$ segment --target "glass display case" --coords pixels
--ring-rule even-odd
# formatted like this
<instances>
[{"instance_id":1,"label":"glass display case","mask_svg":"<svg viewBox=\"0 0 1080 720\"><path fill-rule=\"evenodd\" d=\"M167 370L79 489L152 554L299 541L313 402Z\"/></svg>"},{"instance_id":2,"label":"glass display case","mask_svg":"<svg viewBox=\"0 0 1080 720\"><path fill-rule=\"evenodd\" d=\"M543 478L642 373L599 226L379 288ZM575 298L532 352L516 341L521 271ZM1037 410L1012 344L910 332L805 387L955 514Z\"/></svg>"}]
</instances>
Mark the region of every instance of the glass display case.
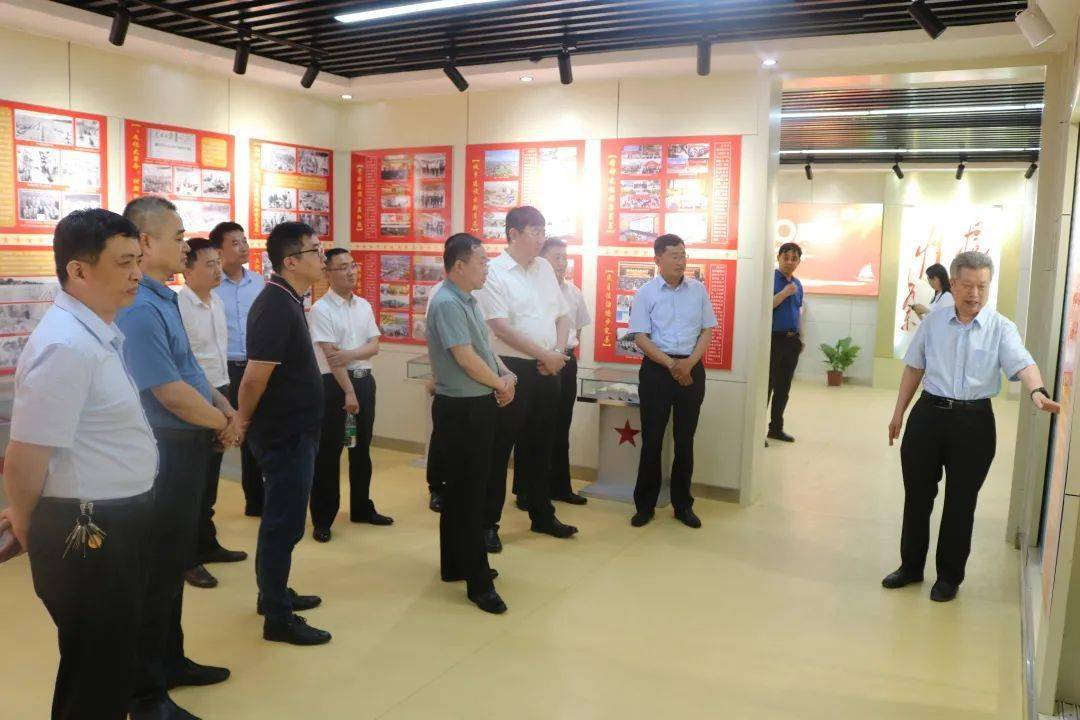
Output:
<instances>
[{"instance_id":1,"label":"glass display case","mask_svg":"<svg viewBox=\"0 0 1080 720\"><path fill-rule=\"evenodd\" d=\"M639 406L638 379L638 370L602 368L579 368L579 388L578 401L608 405Z\"/></svg>"},{"instance_id":2,"label":"glass display case","mask_svg":"<svg viewBox=\"0 0 1080 720\"><path fill-rule=\"evenodd\" d=\"M406 364L407 373L406 375L407 379L416 380L426 380L432 378L432 371L429 357L426 354L409 359Z\"/></svg>"}]
</instances>

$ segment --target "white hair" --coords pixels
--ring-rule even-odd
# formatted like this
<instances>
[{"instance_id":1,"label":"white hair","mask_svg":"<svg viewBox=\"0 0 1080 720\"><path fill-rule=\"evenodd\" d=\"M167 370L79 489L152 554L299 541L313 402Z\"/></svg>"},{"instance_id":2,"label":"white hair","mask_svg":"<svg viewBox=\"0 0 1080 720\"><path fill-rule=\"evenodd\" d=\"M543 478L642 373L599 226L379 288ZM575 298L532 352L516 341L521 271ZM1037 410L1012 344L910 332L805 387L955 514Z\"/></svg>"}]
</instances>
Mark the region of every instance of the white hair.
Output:
<instances>
[{"instance_id":1,"label":"white hair","mask_svg":"<svg viewBox=\"0 0 1080 720\"><path fill-rule=\"evenodd\" d=\"M990 270L991 279L994 274L994 264L990 256L987 254L975 251L968 251L958 254L953 260L950 267L950 276L954 278L958 277L960 270L965 268L977 271L986 268Z\"/></svg>"}]
</instances>

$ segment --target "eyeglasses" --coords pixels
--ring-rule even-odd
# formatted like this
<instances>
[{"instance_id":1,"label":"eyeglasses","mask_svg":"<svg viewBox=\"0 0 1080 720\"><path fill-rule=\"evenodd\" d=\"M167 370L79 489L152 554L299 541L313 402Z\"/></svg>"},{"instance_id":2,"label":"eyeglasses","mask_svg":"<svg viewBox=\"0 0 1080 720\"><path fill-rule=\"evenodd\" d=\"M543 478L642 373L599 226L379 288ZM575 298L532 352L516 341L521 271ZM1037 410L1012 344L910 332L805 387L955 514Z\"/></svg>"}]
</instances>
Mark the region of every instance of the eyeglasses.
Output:
<instances>
[{"instance_id":1,"label":"eyeglasses","mask_svg":"<svg viewBox=\"0 0 1080 720\"><path fill-rule=\"evenodd\" d=\"M324 251L320 244L320 246L292 253L285 257L294 257L302 255L308 253L316 253L320 256L324 255Z\"/></svg>"},{"instance_id":2,"label":"eyeglasses","mask_svg":"<svg viewBox=\"0 0 1080 720\"><path fill-rule=\"evenodd\" d=\"M354 263L349 265L333 268L326 268L327 272L348 271L353 271L358 269L358 264Z\"/></svg>"}]
</instances>

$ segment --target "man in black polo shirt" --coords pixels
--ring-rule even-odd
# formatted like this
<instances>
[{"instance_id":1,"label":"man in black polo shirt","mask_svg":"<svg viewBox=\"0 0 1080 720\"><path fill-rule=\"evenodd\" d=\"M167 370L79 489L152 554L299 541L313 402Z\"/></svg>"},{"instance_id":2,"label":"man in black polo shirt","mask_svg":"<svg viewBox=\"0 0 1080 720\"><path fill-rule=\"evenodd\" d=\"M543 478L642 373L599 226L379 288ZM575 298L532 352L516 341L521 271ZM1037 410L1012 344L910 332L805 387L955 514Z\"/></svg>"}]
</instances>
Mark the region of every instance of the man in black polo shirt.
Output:
<instances>
[{"instance_id":1,"label":"man in black polo shirt","mask_svg":"<svg viewBox=\"0 0 1080 720\"><path fill-rule=\"evenodd\" d=\"M263 639L302 645L324 644L332 638L329 633L310 626L293 611L315 608L322 602L318 596L300 596L287 586L293 549L303 536L323 413L322 382L303 309L303 295L323 274L323 249L314 231L304 223L286 222L275 227L267 241L267 251L275 273L252 305L247 324L247 365L239 391L239 418L264 476L264 500L257 545L256 570L259 593L258 611L265 615Z\"/></svg>"}]
</instances>

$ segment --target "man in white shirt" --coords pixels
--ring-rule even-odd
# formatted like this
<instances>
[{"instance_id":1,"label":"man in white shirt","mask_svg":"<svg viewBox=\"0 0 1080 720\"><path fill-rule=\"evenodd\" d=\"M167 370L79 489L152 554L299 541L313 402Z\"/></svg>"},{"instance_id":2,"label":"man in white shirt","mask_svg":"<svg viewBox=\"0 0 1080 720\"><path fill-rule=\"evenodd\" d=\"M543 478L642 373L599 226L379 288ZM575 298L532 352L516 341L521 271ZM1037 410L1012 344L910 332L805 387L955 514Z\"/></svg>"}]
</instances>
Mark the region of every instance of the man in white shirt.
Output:
<instances>
[{"instance_id":1,"label":"man in white shirt","mask_svg":"<svg viewBox=\"0 0 1080 720\"><path fill-rule=\"evenodd\" d=\"M53 248L61 291L30 337L17 365L10 443L6 452L5 489L11 505L0 513L0 526L9 522L19 545L28 550L35 589L57 627L60 659L51 716L55 720L126 719L135 675L151 513L151 494L158 457L154 436L122 357L123 336L113 321L118 310L133 303L140 280L138 230L123 217L102 209L74 211L56 226Z\"/></svg>"},{"instance_id":2,"label":"man in white shirt","mask_svg":"<svg viewBox=\"0 0 1080 720\"><path fill-rule=\"evenodd\" d=\"M227 359L227 326L223 303L212 291L221 284L220 243L204 238L190 238L184 273L185 283L178 292L178 307L194 355L212 387L227 398L230 393ZM205 563L222 562L240 562L247 558L247 552L226 550L219 542L213 518L224 448L216 445L211 454L201 503L197 536L196 565L185 573L186 582L196 587L213 588L219 582L205 567Z\"/></svg>"},{"instance_id":3,"label":"man in white shirt","mask_svg":"<svg viewBox=\"0 0 1080 720\"><path fill-rule=\"evenodd\" d=\"M353 294L357 279L357 265L346 249L335 248L326 252L325 271L330 290L312 306L309 316L310 333L324 386L324 412L321 438L316 461L310 504L314 540L327 543L331 538L331 526L340 508L340 461L347 413L355 414L356 444L349 448L350 516L351 522L385 526L393 524L392 518L379 514L370 498L371 469L370 446L375 416L376 388L370 359L378 353L380 332L369 302Z\"/></svg>"},{"instance_id":4,"label":"man in white shirt","mask_svg":"<svg viewBox=\"0 0 1080 720\"><path fill-rule=\"evenodd\" d=\"M485 543L489 552L501 552L502 546L497 532L506 494L506 472L512 450L517 446L519 463L515 464L515 475L526 500L533 531L567 539L575 534L578 528L561 523L554 514L549 487L550 465L559 394L559 374L567 362L566 347L572 322L568 305L550 263L538 255L545 238L545 218L535 207L523 206L513 209L506 215L507 249L490 263L487 282L475 295L494 337L493 348L509 371L517 376L516 401L500 409L485 514Z\"/></svg>"}]
</instances>

